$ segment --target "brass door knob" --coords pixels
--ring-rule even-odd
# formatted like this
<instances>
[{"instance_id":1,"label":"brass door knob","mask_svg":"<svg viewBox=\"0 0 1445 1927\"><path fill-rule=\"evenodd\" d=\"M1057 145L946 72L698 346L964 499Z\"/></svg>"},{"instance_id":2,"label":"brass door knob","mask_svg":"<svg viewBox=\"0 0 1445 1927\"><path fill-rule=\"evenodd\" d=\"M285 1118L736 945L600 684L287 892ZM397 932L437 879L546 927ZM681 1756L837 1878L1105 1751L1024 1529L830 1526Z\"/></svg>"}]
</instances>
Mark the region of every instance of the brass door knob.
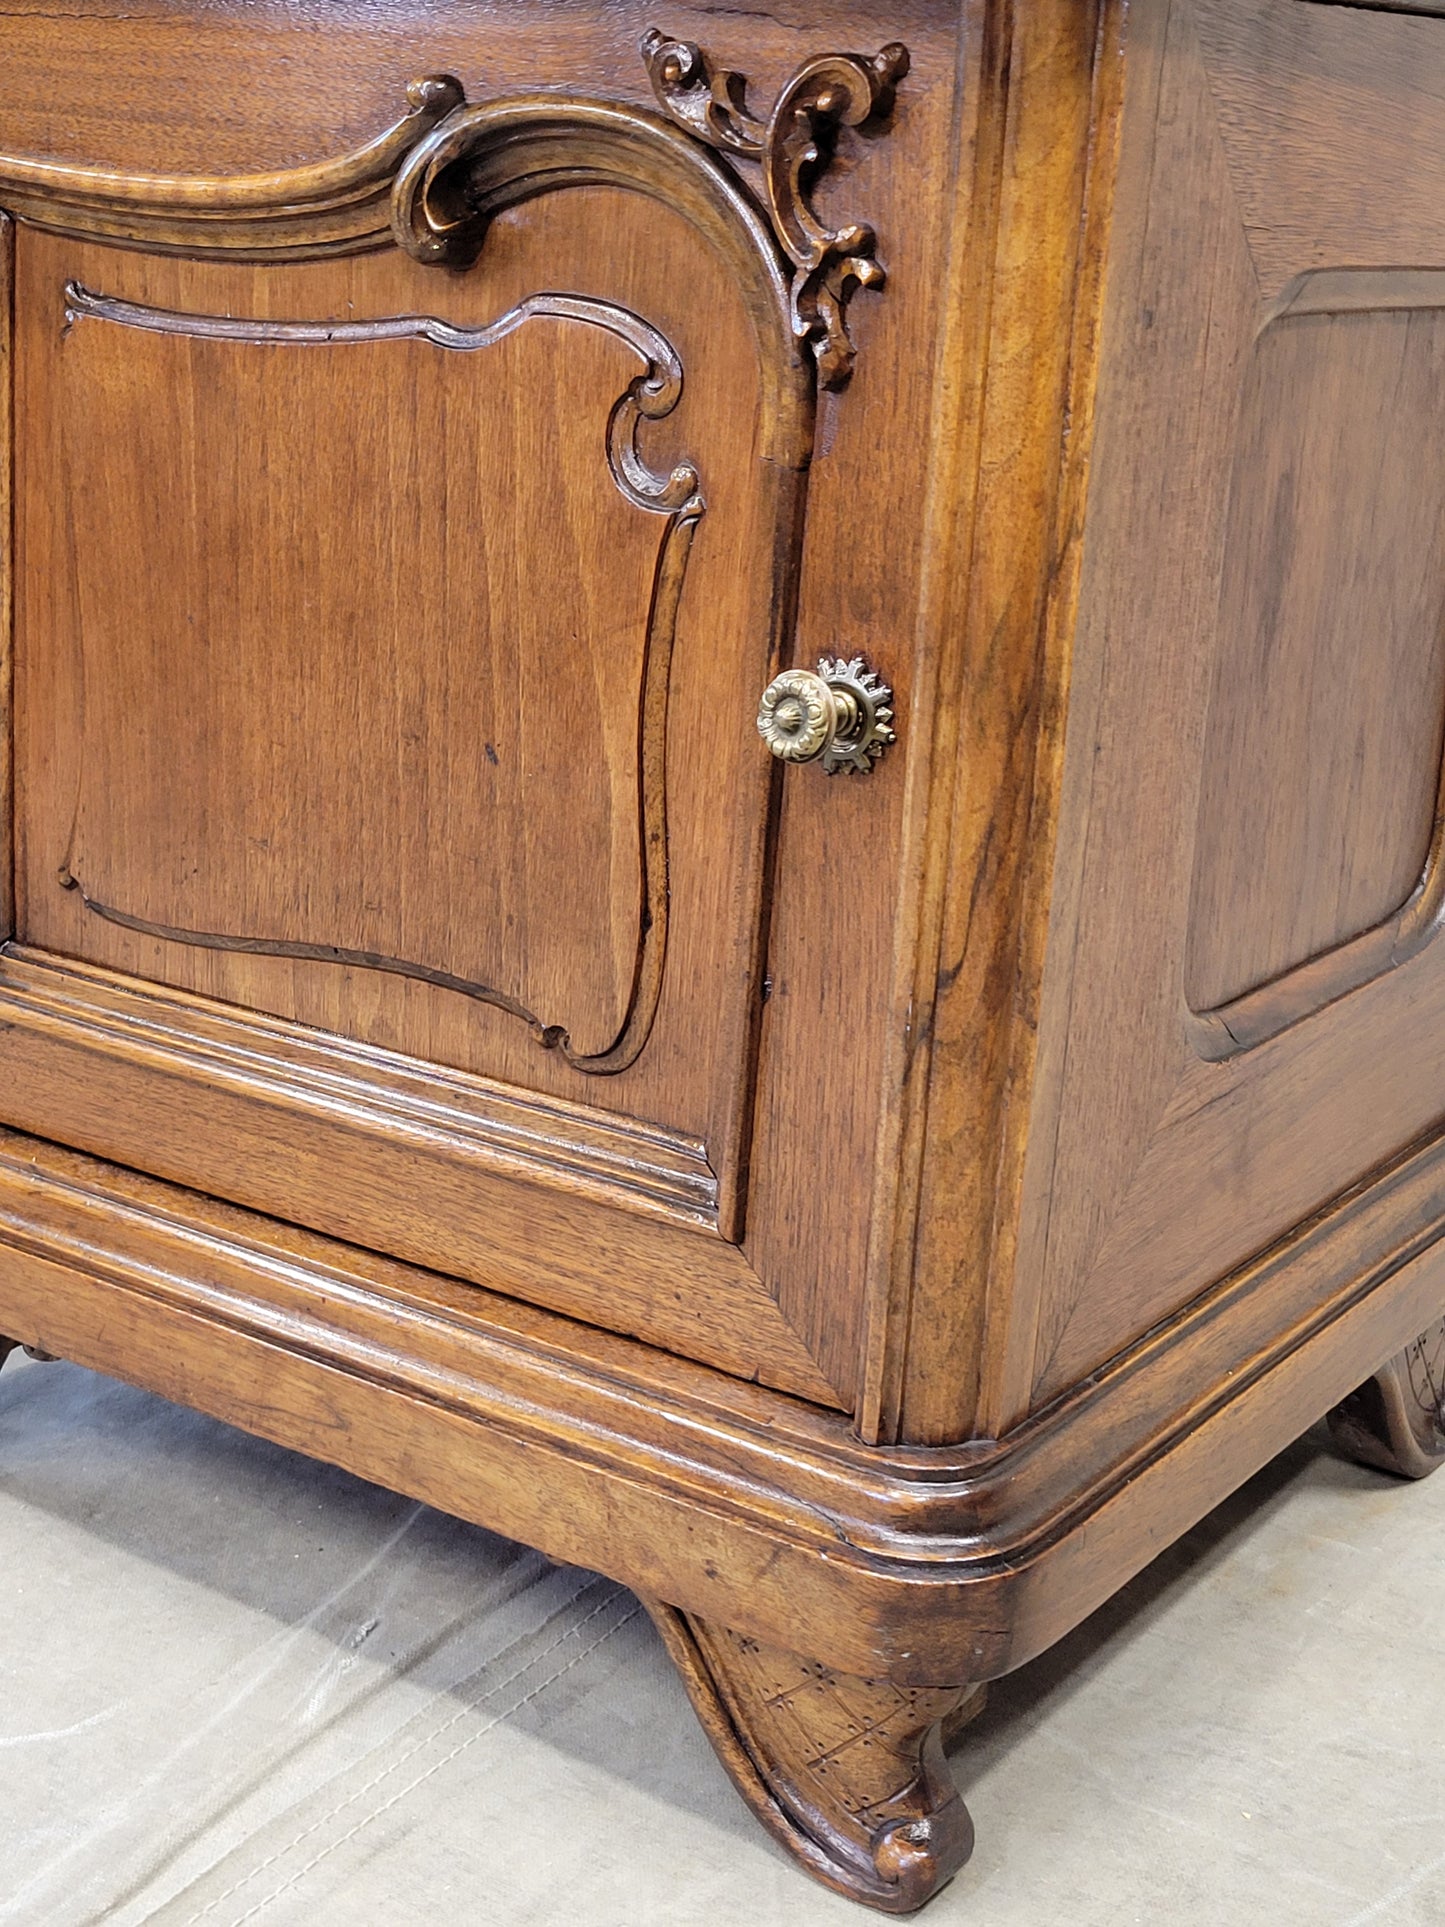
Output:
<instances>
[{"instance_id":1,"label":"brass door knob","mask_svg":"<svg viewBox=\"0 0 1445 1927\"><path fill-rule=\"evenodd\" d=\"M845 661L825 657L819 661L817 673L801 669L785 670L764 690L756 725L773 756L790 763L820 760L826 774L867 772L895 739L891 689L858 657Z\"/></svg>"}]
</instances>

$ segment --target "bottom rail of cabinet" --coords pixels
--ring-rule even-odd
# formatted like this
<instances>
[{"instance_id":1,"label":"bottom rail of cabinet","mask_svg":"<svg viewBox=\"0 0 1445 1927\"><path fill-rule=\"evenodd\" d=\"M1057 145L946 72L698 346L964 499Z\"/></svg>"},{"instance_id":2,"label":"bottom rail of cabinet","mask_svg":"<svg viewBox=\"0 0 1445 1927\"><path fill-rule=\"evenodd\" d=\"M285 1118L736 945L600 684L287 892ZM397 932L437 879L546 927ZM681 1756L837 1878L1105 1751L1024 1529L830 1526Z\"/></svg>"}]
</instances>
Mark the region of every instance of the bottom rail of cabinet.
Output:
<instances>
[{"instance_id":1,"label":"bottom rail of cabinet","mask_svg":"<svg viewBox=\"0 0 1445 1927\"><path fill-rule=\"evenodd\" d=\"M810 1656L854 1676L943 1689L997 1677L1053 1643L1194 1522L1439 1317L1445 1295L1445 1145L1423 1145L1004 1439L928 1448L863 1446L839 1415L483 1290L376 1256L16 1133L0 1132L0 1334L115 1375L612 1577L709 1622L788 1646L805 1633Z\"/></svg>"},{"instance_id":2,"label":"bottom rail of cabinet","mask_svg":"<svg viewBox=\"0 0 1445 1927\"><path fill-rule=\"evenodd\" d=\"M17 1345L115 1375L631 1585L645 1598L722 1762L762 1822L817 1879L884 1912L919 1907L968 1857L973 1829L943 1762L942 1735L978 1709L984 1684L1052 1643L1330 1407L1340 1442L1368 1462L1418 1477L1445 1460L1445 1410L1419 1403L1445 1369L1445 1155L1439 1142L1422 1145L1005 1439L933 1448L867 1448L838 1415L468 1285L423 1272L13 1132L0 1135L0 1360Z\"/></svg>"}]
</instances>

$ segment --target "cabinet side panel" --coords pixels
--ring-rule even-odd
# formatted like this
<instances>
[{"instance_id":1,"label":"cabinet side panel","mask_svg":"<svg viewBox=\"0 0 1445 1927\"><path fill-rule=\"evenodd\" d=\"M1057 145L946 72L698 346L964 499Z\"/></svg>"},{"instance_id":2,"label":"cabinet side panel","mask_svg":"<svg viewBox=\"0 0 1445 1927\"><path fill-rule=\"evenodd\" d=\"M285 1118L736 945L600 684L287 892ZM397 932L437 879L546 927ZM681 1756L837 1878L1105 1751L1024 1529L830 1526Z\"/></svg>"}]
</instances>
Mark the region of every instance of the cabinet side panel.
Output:
<instances>
[{"instance_id":1,"label":"cabinet side panel","mask_svg":"<svg viewBox=\"0 0 1445 1927\"><path fill-rule=\"evenodd\" d=\"M1445 353L1445 315L1436 309L1285 315L1261 334L1245 379L1226 547L1214 685L1205 749L1185 991L1194 1010L1211 1009L1362 932L1402 907L1423 876L1435 818L1445 673L1445 488L1438 460Z\"/></svg>"},{"instance_id":2,"label":"cabinet side panel","mask_svg":"<svg viewBox=\"0 0 1445 1927\"><path fill-rule=\"evenodd\" d=\"M1259 0L1140 0L1133 10L1131 67L1159 72L1158 99L1137 91L1124 138L1069 736L1068 768L1020 1264L1021 1292L1035 1295L1032 1391L1012 1411L1045 1404L1327 1209L1362 1209L1392 1158L1438 1133L1445 1104L1432 1037L1445 1011L1445 949L1436 938L1442 657L1439 289L1445 278L1445 34L1392 16ZM1413 180L1397 192L1395 97L1405 34L1412 41ZM1301 1312L1315 1287L1300 1273Z\"/></svg>"}]
</instances>

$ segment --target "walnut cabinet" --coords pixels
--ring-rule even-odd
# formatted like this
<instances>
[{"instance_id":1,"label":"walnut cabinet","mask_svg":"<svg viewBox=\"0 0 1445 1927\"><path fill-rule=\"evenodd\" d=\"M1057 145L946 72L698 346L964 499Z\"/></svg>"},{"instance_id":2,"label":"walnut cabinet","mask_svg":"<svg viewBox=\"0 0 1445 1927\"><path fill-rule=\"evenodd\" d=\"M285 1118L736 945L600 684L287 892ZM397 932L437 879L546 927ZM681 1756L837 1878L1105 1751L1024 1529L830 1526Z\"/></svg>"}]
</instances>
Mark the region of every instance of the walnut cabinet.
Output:
<instances>
[{"instance_id":1,"label":"walnut cabinet","mask_svg":"<svg viewBox=\"0 0 1445 1927\"><path fill-rule=\"evenodd\" d=\"M6 533L0 1095L0 1340L112 1372L628 1582L646 1598L723 1761L762 1819L814 1875L885 1911L919 1906L967 1854L972 1832L940 1747L994 1678L1038 1653L1323 1412L1357 1454L1416 1475L1445 1455L1445 942L1445 18L1303 0L832 0L779 13L582 0L340 0L328 8L87 0L60 13L0 4Z\"/></svg>"}]
</instances>

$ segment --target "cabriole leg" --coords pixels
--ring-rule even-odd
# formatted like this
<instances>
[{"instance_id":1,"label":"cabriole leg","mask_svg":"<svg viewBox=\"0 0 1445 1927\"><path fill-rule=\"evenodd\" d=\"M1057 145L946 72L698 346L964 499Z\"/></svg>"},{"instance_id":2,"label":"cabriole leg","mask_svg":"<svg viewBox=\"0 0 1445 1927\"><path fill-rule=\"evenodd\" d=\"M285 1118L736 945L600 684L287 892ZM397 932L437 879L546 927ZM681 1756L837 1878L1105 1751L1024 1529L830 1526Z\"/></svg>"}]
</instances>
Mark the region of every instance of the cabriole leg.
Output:
<instances>
[{"instance_id":1,"label":"cabriole leg","mask_svg":"<svg viewBox=\"0 0 1445 1927\"><path fill-rule=\"evenodd\" d=\"M773 1835L822 1883L884 1912L907 1913L923 1905L967 1859L973 1845L973 1825L951 1779L943 1749L943 1729L955 1730L982 1705L983 1688L919 1689L853 1677L652 1601L646 1601L711 1742L745 1800Z\"/></svg>"},{"instance_id":2,"label":"cabriole leg","mask_svg":"<svg viewBox=\"0 0 1445 1927\"><path fill-rule=\"evenodd\" d=\"M11 1351L22 1350L32 1359L44 1362L59 1362L57 1356L38 1347L25 1344L21 1341L0 1337L0 1366L2 1368Z\"/></svg>"},{"instance_id":3,"label":"cabriole leg","mask_svg":"<svg viewBox=\"0 0 1445 1927\"><path fill-rule=\"evenodd\" d=\"M1360 1462L1412 1478L1424 1477L1445 1462L1445 1320L1431 1327L1329 1414L1330 1427L1338 1446Z\"/></svg>"}]
</instances>

